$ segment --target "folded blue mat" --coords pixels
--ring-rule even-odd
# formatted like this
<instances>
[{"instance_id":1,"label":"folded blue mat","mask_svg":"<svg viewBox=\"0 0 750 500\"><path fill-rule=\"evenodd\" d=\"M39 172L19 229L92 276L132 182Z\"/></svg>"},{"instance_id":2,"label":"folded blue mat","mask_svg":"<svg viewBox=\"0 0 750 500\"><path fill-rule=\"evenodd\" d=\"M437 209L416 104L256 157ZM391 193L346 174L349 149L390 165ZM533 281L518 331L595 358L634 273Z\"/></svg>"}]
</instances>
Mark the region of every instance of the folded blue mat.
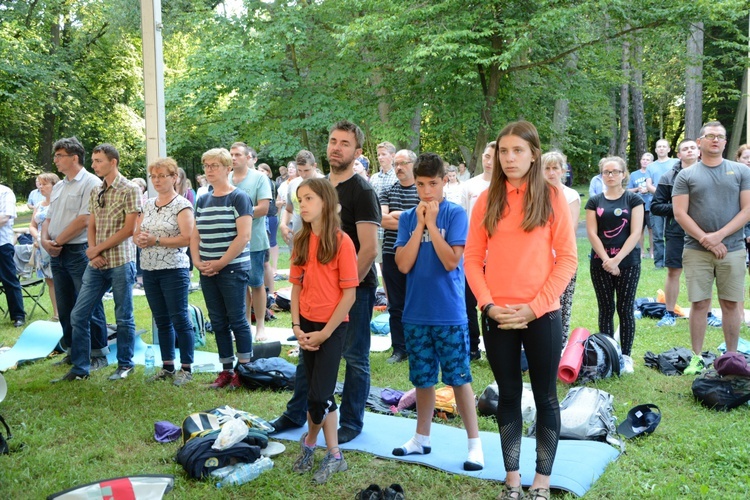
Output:
<instances>
[{"instance_id":1,"label":"folded blue mat","mask_svg":"<svg viewBox=\"0 0 750 500\"><path fill-rule=\"evenodd\" d=\"M416 420L401 417L365 412L363 432L352 441L340 445L341 449L365 452L384 458L419 464L452 473L488 480L504 481L506 473L503 465L499 434L495 432L480 432L485 460L484 470L472 472L463 470L463 463L467 457L467 437L464 429L432 422L431 437L432 452L427 455L410 455L399 457L392 455L393 448L401 446L412 437L416 429ZM607 465L618 458L620 451L602 442L590 441L560 440L551 476L551 487L581 496L585 494L604 471ZM529 487L535 474L536 444L535 439L522 437L520 470L524 487ZM275 439L298 441L306 427L289 430L273 435ZM321 446L325 446L322 432L317 443ZM386 434L382 429L389 429Z\"/></svg>"},{"instance_id":2,"label":"folded blue mat","mask_svg":"<svg viewBox=\"0 0 750 500\"><path fill-rule=\"evenodd\" d=\"M54 349L62 337L62 328L58 322L44 321L39 320L32 323L25 327L23 331L14 345L11 349L0 354L0 371L5 371L16 366L17 364L43 358L49 355Z\"/></svg>"},{"instance_id":3,"label":"folded blue mat","mask_svg":"<svg viewBox=\"0 0 750 500\"><path fill-rule=\"evenodd\" d=\"M219 372L223 369L222 365L219 361L219 353L195 350L194 353L193 372ZM145 352L149 344L147 344L142 340L141 336L136 336L134 354L132 359L134 364L141 365L145 365ZM107 359L110 365L117 365L117 344L115 343L109 346L111 352L107 355ZM158 345L153 345L155 361L155 366L162 366L162 362L160 349ZM179 349L175 348L175 359L178 363L180 359Z\"/></svg>"}]
</instances>

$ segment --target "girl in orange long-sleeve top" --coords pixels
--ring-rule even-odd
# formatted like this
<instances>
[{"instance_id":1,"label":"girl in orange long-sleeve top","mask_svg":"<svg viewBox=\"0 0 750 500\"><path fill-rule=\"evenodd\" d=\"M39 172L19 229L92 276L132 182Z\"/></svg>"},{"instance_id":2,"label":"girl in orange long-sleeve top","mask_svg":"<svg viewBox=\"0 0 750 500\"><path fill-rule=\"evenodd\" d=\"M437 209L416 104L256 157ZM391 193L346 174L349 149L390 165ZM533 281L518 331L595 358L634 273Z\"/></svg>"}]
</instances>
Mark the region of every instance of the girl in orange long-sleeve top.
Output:
<instances>
[{"instance_id":1,"label":"girl in orange long-sleeve top","mask_svg":"<svg viewBox=\"0 0 750 500\"><path fill-rule=\"evenodd\" d=\"M521 346L525 349L537 411L537 449L536 472L529 493L531 499L549 498L550 477L559 438L560 416L556 387L557 370L561 353L562 331L559 298L577 269L577 251L570 213L564 195L555 187L547 184L542 171L540 142L536 128L529 122L519 121L508 124L498 135L490 188L478 197L471 219L465 253L465 273L482 312L484 337L488 360L499 387L500 397L497 417L506 472L505 487L499 498L520 499L523 495L519 470L522 424L521 402L522 380L520 361Z\"/></svg>"}]
</instances>

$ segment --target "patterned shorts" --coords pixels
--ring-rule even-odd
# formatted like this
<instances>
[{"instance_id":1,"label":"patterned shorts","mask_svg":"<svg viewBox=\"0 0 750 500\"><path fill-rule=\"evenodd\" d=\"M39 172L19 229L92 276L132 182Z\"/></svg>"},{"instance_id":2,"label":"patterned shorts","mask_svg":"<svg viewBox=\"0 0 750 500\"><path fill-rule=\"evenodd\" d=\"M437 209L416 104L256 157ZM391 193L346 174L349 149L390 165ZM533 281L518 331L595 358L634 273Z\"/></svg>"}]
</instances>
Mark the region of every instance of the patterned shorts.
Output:
<instances>
[{"instance_id":1,"label":"patterned shorts","mask_svg":"<svg viewBox=\"0 0 750 500\"><path fill-rule=\"evenodd\" d=\"M472 382L469 358L469 342L468 325L446 326L429 326L404 323L404 334L408 356L410 380L416 388L428 388L437 384L439 370L442 370L442 382L447 385L454 386L460 386Z\"/></svg>"}]
</instances>

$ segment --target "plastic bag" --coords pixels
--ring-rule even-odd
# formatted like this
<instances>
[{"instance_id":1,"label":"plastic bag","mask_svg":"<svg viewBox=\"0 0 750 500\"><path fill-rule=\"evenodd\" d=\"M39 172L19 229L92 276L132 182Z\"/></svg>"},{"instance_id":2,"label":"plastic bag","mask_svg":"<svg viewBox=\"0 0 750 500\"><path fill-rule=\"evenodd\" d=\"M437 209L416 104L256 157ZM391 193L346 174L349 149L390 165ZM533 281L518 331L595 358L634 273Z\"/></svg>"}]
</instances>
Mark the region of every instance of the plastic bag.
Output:
<instances>
[{"instance_id":1,"label":"plastic bag","mask_svg":"<svg viewBox=\"0 0 750 500\"><path fill-rule=\"evenodd\" d=\"M244 421L238 418L235 418L222 425L221 430L212 447L212 449L219 450L224 450L242 441L248 435L248 428Z\"/></svg>"}]
</instances>

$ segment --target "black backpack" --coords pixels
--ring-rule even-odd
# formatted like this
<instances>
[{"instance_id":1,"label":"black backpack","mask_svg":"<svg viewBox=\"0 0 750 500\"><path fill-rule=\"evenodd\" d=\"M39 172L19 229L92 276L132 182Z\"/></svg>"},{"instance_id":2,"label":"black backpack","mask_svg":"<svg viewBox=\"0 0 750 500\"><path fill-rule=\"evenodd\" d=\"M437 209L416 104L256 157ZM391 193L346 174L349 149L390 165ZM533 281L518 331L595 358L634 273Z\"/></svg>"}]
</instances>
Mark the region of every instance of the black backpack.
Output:
<instances>
[{"instance_id":1,"label":"black backpack","mask_svg":"<svg viewBox=\"0 0 750 500\"><path fill-rule=\"evenodd\" d=\"M236 369L239 377L245 387L252 389L260 389L267 388L273 390L293 390L295 381L296 371L296 366L284 359L279 357L264 358L256 359L248 363L238 365Z\"/></svg>"},{"instance_id":2,"label":"black backpack","mask_svg":"<svg viewBox=\"0 0 750 500\"><path fill-rule=\"evenodd\" d=\"M236 463L251 463L260 458L260 447L241 442L223 450L216 450L212 448L218 434L192 438L187 441L178 451L176 459L183 467L190 477L197 479L201 479L208 476L214 470Z\"/></svg>"},{"instance_id":3,"label":"black backpack","mask_svg":"<svg viewBox=\"0 0 750 500\"><path fill-rule=\"evenodd\" d=\"M750 377L732 375L722 376L712 369L706 369L693 381L692 390L695 399L708 408L720 411L728 411L738 407L750 401Z\"/></svg>"},{"instance_id":4,"label":"black backpack","mask_svg":"<svg viewBox=\"0 0 750 500\"><path fill-rule=\"evenodd\" d=\"M583 359L578 379L579 383L585 383L609 377L614 374L619 377L622 359L622 354L618 343L611 336L601 333L597 333L589 336L584 343Z\"/></svg>"}]
</instances>

